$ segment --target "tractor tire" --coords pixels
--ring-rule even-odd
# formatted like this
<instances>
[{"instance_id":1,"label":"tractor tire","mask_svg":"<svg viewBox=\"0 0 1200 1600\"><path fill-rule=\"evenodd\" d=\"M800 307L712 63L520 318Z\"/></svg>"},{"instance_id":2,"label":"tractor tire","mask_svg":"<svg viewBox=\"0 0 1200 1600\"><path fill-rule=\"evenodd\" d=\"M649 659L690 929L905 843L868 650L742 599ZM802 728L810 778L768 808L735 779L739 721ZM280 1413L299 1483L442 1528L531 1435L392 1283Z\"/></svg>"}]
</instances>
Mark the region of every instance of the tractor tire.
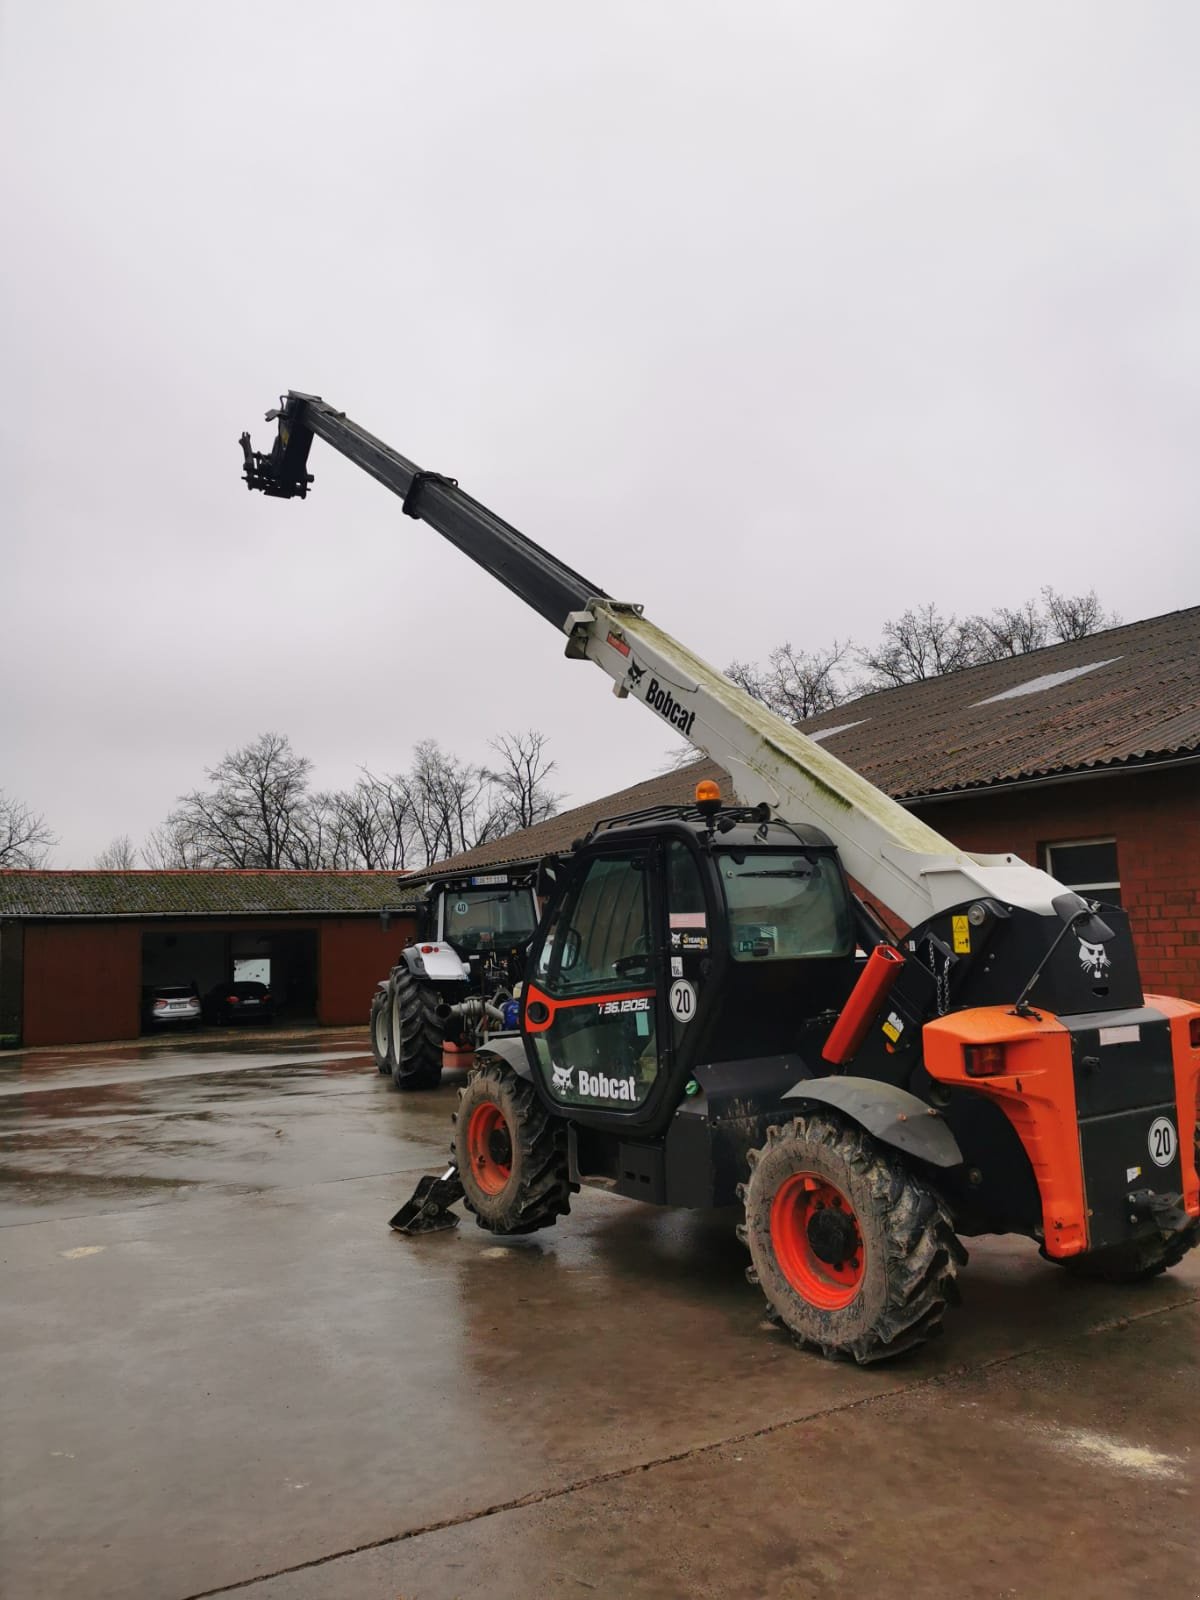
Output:
<instances>
[{"instance_id":1,"label":"tractor tire","mask_svg":"<svg viewBox=\"0 0 1200 1600\"><path fill-rule=\"evenodd\" d=\"M393 971L388 988L390 1003L388 1062L395 1087L404 1090L436 1088L441 1081L442 1063L443 1026L437 1015L439 996L430 988L419 983L404 966Z\"/></svg>"},{"instance_id":2,"label":"tractor tire","mask_svg":"<svg viewBox=\"0 0 1200 1600\"><path fill-rule=\"evenodd\" d=\"M486 1056L460 1092L451 1151L464 1191L465 1203L481 1228L500 1235L526 1234L552 1225L570 1210L570 1195L579 1188L570 1181L565 1124L548 1114L539 1102L531 1085L495 1059Z\"/></svg>"},{"instance_id":3,"label":"tractor tire","mask_svg":"<svg viewBox=\"0 0 1200 1600\"><path fill-rule=\"evenodd\" d=\"M372 1055L378 1072L382 1075L390 1075L392 1069L389 1059L389 998L387 989L379 989L372 999L369 1016L369 1034Z\"/></svg>"},{"instance_id":4,"label":"tractor tire","mask_svg":"<svg viewBox=\"0 0 1200 1600\"><path fill-rule=\"evenodd\" d=\"M749 1152L750 1179L738 1189L745 1206L745 1223L736 1230L753 1258L747 1277L765 1292L769 1317L786 1328L797 1342L832 1359L851 1359L863 1365L903 1354L940 1333L945 1305L957 1302L956 1273L968 1256L957 1238L947 1208L933 1188L892 1152L857 1127L825 1114L812 1114L769 1128L766 1146Z\"/></svg>"}]
</instances>

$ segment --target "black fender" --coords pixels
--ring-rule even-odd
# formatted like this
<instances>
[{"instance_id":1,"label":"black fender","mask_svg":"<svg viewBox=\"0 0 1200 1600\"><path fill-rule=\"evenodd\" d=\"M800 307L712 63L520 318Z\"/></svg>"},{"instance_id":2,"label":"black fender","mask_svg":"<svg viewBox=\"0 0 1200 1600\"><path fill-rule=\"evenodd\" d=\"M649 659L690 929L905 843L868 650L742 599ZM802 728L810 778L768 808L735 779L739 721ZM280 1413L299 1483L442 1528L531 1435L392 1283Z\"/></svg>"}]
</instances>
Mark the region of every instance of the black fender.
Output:
<instances>
[{"instance_id":1,"label":"black fender","mask_svg":"<svg viewBox=\"0 0 1200 1600\"><path fill-rule=\"evenodd\" d=\"M482 1058L489 1055L496 1058L520 1077L532 1082L532 1074L525 1048L523 1037L519 1033L492 1034L486 1043L476 1051L476 1061L480 1062Z\"/></svg>"},{"instance_id":2,"label":"black fender","mask_svg":"<svg viewBox=\"0 0 1200 1600\"><path fill-rule=\"evenodd\" d=\"M833 1107L879 1141L936 1167L949 1168L962 1164L963 1157L954 1134L937 1110L911 1093L889 1083L859 1077L838 1075L803 1080L787 1090L783 1098Z\"/></svg>"}]
</instances>

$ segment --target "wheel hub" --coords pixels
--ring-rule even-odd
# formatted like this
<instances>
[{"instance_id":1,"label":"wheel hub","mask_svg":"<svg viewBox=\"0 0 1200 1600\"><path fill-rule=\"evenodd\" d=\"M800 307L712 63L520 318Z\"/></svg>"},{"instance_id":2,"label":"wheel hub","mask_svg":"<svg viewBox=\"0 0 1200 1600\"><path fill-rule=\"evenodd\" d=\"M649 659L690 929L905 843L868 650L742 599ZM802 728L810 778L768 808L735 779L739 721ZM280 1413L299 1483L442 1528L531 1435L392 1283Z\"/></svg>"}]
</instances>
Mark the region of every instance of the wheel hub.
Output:
<instances>
[{"instance_id":1,"label":"wheel hub","mask_svg":"<svg viewBox=\"0 0 1200 1600\"><path fill-rule=\"evenodd\" d=\"M500 1124L491 1128L488 1133L486 1143L488 1156L493 1163L503 1167L512 1165L512 1143L507 1124Z\"/></svg>"},{"instance_id":2,"label":"wheel hub","mask_svg":"<svg viewBox=\"0 0 1200 1600\"><path fill-rule=\"evenodd\" d=\"M866 1270L866 1255L861 1228L849 1200L837 1185L818 1173L800 1171L786 1178L773 1197L770 1219L771 1244L782 1274L795 1292L812 1305L827 1312L848 1307L861 1290Z\"/></svg>"},{"instance_id":3,"label":"wheel hub","mask_svg":"<svg viewBox=\"0 0 1200 1600\"><path fill-rule=\"evenodd\" d=\"M851 1217L845 1212L831 1205L813 1211L807 1225L807 1238L814 1255L822 1262L839 1267L857 1253L858 1231Z\"/></svg>"}]
</instances>

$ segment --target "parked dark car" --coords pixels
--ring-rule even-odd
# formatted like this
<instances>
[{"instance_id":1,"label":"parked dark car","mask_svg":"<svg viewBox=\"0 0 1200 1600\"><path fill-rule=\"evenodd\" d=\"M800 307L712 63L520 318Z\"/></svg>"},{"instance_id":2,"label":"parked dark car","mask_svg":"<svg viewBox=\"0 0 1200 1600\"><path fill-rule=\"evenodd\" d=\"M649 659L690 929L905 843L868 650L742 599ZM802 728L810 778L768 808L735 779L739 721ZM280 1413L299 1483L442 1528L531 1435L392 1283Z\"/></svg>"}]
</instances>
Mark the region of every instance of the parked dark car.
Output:
<instances>
[{"instance_id":1,"label":"parked dark car","mask_svg":"<svg viewBox=\"0 0 1200 1600\"><path fill-rule=\"evenodd\" d=\"M198 1025L202 1015L201 999L194 985L161 985L144 987L142 993L142 1025L146 1030L161 1026Z\"/></svg>"},{"instance_id":2,"label":"parked dark car","mask_svg":"<svg viewBox=\"0 0 1200 1600\"><path fill-rule=\"evenodd\" d=\"M236 1022L269 1021L274 1018L274 1002L271 992L265 984L255 981L237 981L215 985L204 998L203 1009L205 1020L219 1024Z\"/></svg>"}]
</instances>

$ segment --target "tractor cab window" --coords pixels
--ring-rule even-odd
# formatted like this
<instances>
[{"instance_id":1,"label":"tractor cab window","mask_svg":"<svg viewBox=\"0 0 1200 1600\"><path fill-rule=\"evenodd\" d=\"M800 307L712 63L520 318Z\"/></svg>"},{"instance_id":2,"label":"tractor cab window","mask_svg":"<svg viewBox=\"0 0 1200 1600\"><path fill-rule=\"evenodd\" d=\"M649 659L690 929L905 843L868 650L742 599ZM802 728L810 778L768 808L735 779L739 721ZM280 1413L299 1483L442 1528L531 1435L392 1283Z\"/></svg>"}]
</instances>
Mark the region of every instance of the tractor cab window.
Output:
<instances>
[{"instance_id":1,"label":"tractor cab window","mask_svg":"<svg viewBox=\"0 0 1200 1600\"><path fill-rule=\"evenodd\" d=\"M766 961L848 956L853 948L852 915L844 879L834 860L818 853L724 852L717 861L727 904L731 951L736 961Z\"/></svg>"},{"instance_id":2,"label":"tractor cab window","mask_svg":"<svg viewBox=\"0 0 1200 1600\"><path fill-rule=\"evenodd\" d=\"M497 887L488 889L474 888L446 890L442 937L463 954L483 953L493 949L508 949L527 940L533 932L536 922L532 897L528 889Z\"/></svg>"}]
</instances>

